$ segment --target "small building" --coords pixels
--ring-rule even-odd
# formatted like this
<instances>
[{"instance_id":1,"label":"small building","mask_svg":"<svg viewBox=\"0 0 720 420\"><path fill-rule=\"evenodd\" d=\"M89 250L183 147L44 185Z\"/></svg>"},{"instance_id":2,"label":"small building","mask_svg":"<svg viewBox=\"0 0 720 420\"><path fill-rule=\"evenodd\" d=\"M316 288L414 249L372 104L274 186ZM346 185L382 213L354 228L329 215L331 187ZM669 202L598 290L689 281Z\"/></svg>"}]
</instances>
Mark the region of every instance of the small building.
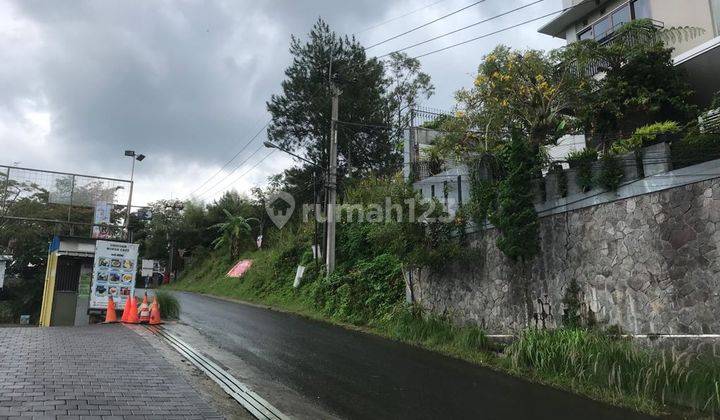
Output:
<instances>
[{"instance_id":1,"label":"small building","mask_svg":"<svg viewBox=\"0 0 720 420\"><path fill-rule=\"evenodd\" d=\"M62 326L87 325L89 321L88 314L88 302L96 245L96 239L72 237L63 237L55 236L49 246L44 290L39 323L40 326Z\"/></svg>"}]
</instances>

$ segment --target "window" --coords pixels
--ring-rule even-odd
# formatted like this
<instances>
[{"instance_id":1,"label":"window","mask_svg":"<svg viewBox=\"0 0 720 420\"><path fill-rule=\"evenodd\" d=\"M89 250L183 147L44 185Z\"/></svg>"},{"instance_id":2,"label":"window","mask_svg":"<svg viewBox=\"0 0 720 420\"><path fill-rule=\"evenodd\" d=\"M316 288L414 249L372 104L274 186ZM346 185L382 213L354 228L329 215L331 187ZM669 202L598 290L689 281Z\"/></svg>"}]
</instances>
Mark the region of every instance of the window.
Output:
<instances>
[{"instance_id":1,"label":"window","mask_svg":"<svg viewBox=\"0 0 720 420\"><path fill-rule=\"evenodd\" d=\"M611 16L612 18L613 29L617 29L620 25L624 24L629 23L632 19L631 9L629 4L627 4L613 12Z\"/></svg>"},{"instance_id":2,"label":"window","mask_svg":"<svg viewBox=\"0 0 720 420\"><path fill-rule=\"evenodd\" d=\"M650 0L636 0L632 3L633 9L633 19L647 19L651 18L650 4Z\"/></svg>"},{"instance_id":3,"label":"window","mask_svg":"<svg viewBox=\"0 0 720 420\"><path fill-rule=\"evenodd\" d=\"M720 36L720 0L710 0L711 13L713 21L713 25L715 33L713 34L716 36Z\"/></svg>"},{"instance_id":4,"label":"window","mask_svg":"<svg viewBox=\"0 0 720 420\"><path fill-rule=\"evenodd\" d=\"M595 37L595 39L599 41L607 37L611 33L612 29L612 24L610 16L603 18L596 22L593 26L593 30Z\"/></svg>"},{"instance_id":5,"label":"window","mask_svg":"<svg viewBox=\"0 0 720 420\"><path fill-rule=\"evenodd\" d=\"M579 40L586 40L593 39L593 33L591 28L588 29L582 32L578 35Z\"/></svg>"},{"instance_id":6,"label":"window","mask_svg":"<svg viewBox=\"0 0 720 420\"><path fill-rule=\"evenodd\" d=\"M606 16L596 21L589 27L578 33L578 39L583 40L594 39L598 41L604 40L622 25L628 23L633 20L633 15L631 5L631 3L625 3L625 4L613 10ZM636 0L643 3L647 0ZM587 20L582 23L586 24Z\"/></svg>"}]
</instances>

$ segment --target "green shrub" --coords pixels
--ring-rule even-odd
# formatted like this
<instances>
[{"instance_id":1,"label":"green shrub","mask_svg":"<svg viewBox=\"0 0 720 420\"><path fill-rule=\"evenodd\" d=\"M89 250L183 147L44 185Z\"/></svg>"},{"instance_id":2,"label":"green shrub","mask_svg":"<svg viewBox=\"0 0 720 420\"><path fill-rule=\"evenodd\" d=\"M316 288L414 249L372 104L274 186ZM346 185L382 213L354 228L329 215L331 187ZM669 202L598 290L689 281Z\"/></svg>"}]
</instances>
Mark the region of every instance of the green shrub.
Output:
<instances>
[{"instance_id":1,"label":"green shrub","mask_svg":"<svg viewBox=\"0 0 720 420\"><path fill-rule=\"evenodd\" d=\"M662 122L658 122L641 127L635 130L633 136L642 140L643 144L651 143L656 140L658 135L667 134L675 134L680 133L681 129L678 123L674 121L666 121Z\"/></svg>"},{"instance_id":2,"label":"green shrub","mask_svg":"<svg viewBox=\"0 0 720 420\"><path fill-rule=\"evenodd\" d=\"M598 151L592 147L577 151L571 151L566 158L571 168L577 169L577 175L576 182L583 192L586 192L593 188L593 184L592 163L598 160Z\"/></svg>"},{"instance_id":3,"label":"green shrub","mask_svg":"<svg viewBox=\"0 0 720 420\"><path fill-rule=\"evenodd\" d=\"M610 152L617 155L621 155L640 150L643 146L642 139L634 136L628 139L621 139L615 142L610 148Z\"/></svg>"},{"instance_id":4,"label":"green shrub","mask_svg":"<svg viewBox=\"0 0 720 420\"><path fill-rule=\"evenodd\" d=\"M598 157L598 151L594 148L587 148L580 150L574 150L568 153L566 159L569 164L572 169L577 165L583 162L592 162L597 161Z\"/></svg>"},{"instance_id":5,"label":"green shrub","mask_svg":"<svg viewBox=\"0 0 720 420\"><path fill-rule=\"evenodd\" d=\"M683 140L672 144L671 149L673 163L673 167L680 168L716 159L720 159L720 134L710 134L690 133Z\"/></svg>"},{"instance_id":6,"label":"green shrub","mask_svg":"<svg viewBox=\"0 0 720 420\"><path fill-rule=\"evenodd\" d=\"M164 319L178 319L180 314L181 307L179 302L175 296L170 293L163 291L159 290L156 292L156 296L160 309L161 317Z\"/></svg>"},{"instance_id":7,"label":"green shrub","mask_svg":"<svg viewBox=\"0 0 720 420\"><path fill-rule=\"evenodd\" d=\"M705 360L686 354L652 352L634 347L628 339L616 339L599 332L574 329L561 329L554 331L529 329L506 349L512 368L521 372L530 370L542 376L569 382L574 386L593 386L599 389L604 389L618 397L627 396L683 405L699 410L720 411L720 363L716 360Z\"/></svg>"},{"instance_id":8,"label":"green shrub","mask_svg":"<svg viewBox=\"0 0 720 420\"><path fill-rule=\"evenodd\" d=\"M317 309L326 316L340 321L360 325L364 325L387 316L395 306L404 299L404 283L400 261L392 255L383 254L371 259L356 261L353 268L346 271L337 269L331 276L321 276L310 285L312 297Z\"/></svg>"},{"instance_id":9,"label":"green shrub","mask_svg":"<svg viewBox=\"0 0 720 420\"><path fill-rule=\"evenodd\" d=\"M601 168L594 182L597 185L612 191L617 190L623 178L623 170L621 161L615 155L608 153L601 158Z\"/></svg>"},{"instance_id":10,"label":"green shrub","mask_svg":"<svg viewBox=\"0 0 720 420\"><path fill-rule=\"evenodd\" d=\"M624 154L637 151L644 147L654 144L658 141L658 136L677 134L681 131L680 125L674 121L664 121L646 125L635 130L631 137L627 139L621 139L615 142L610 148L610 152L616 154Z\"/></svg>"}]
</instances>

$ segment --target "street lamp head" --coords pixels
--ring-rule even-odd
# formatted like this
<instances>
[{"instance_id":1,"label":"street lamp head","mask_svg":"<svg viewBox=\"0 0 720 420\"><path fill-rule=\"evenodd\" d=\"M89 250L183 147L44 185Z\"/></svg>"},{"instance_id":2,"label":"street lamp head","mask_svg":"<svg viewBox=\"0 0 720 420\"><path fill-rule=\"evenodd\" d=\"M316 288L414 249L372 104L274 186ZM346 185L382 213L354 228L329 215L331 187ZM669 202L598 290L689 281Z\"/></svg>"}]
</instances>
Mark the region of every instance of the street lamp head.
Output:
<instances>
[{"instance_id":1,"label":"street lamp head","mask_svg":"<svg viewBox=\"0 0 720 420\"><path fill-rule=\"evenodd\" d=\"M273 143L269 141L264 141L263 144L266 148L278 148L278 146Z\"/></svg>"},{"instance_id":2,"label":"street lamp head","mask_svg":"<svg viewBox=\"0 0 720 420\"><path fill-rule=\"evenodd\" d=\"M139 161L141 161L145 159L146 157L145 155L141 154L140 154L136 156L136 159Z\"/></svg>"},{"instance_id":3,"label":"street lamp head","mask_svg":"<svg viewBox=\"0 0 720 420\"><path fill-rule=\"evenodd\" d=\"M130 157L134 157L135 155L135 151L131 150L126 150L124 153L124 155Z\"/></svg>"}]
</instances>

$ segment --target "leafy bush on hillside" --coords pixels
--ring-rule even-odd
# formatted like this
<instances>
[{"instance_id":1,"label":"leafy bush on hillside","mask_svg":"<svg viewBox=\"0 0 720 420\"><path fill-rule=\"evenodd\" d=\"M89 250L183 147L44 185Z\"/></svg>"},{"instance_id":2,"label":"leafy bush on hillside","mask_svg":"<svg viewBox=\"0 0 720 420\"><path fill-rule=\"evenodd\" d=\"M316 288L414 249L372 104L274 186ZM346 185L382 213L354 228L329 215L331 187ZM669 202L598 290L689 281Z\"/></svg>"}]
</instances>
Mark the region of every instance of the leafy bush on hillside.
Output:
<instances>
[{"instance_id":1,"label":"leafy bush on hillside","mask_svg":"<svg viewBox=\"0 0 720 420\"><path fill-rule=\"evenodd\" d=\"M353 269L347 272L336 271L330 276L322 276L310 285L316 307L325 315L334 319L359 325L364 325L386 317L395 306L403 301L405 289L400 262L394 256L383 254L370 259L358 261Z\"/></svg>"}]
</instances>

